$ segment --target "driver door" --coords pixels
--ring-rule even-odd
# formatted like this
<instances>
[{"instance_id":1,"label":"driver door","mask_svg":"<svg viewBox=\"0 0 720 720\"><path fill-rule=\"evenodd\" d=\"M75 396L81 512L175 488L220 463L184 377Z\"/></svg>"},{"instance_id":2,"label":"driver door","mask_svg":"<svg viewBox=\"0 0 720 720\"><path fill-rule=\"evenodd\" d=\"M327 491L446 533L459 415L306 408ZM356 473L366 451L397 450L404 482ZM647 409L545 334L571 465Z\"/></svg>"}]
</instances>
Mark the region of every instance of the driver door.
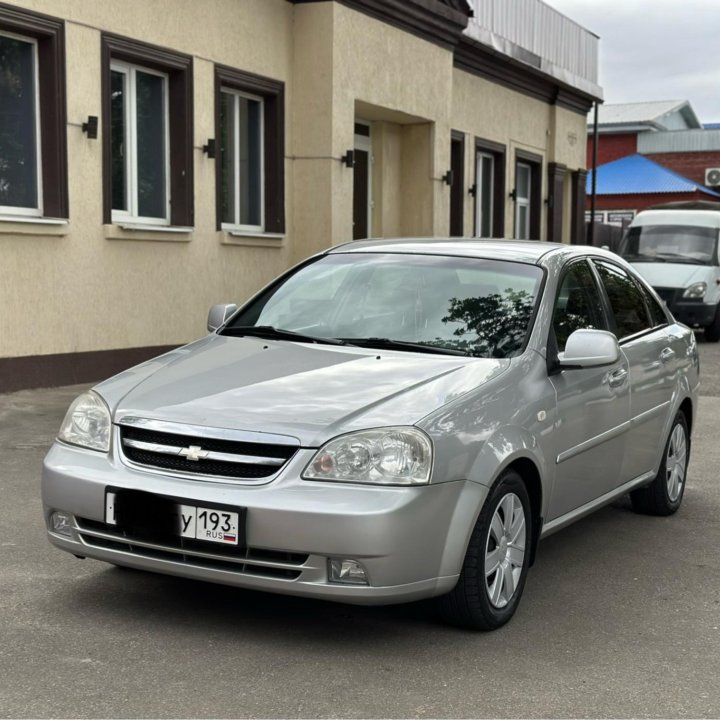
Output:
<instances>
[{"instance_id":1,"label":"driver door","mask_svg":"<svg viewBox=\"0 0 720 720\"><path fill-rule=\"evenodd\" d=\"M588 503L616 487L624 454L630 415L630 378L628 362L622 352L615 365L591 368L565 369L549 376L556 393L558 417L554 458L556 469L547 520L553 520ZM562 275L553 313L552 331L558 352L562 352L570 334L579 329L608 329L603 300L595 276L586 259L569 263Z\"/></svg>"}]
</instances>

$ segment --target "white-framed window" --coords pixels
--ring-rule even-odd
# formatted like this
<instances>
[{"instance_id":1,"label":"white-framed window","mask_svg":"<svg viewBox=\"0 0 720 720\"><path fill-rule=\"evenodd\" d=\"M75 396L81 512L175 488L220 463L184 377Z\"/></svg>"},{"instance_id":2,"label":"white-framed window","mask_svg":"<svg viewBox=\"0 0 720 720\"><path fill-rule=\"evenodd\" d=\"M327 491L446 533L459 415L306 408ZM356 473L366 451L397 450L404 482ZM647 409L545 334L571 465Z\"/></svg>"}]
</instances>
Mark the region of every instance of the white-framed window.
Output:
<instances>
[{"instance_id":1,"label":"white-framed window","mask_svg":"<svg viewBox=\"0 0 720 720\"><path fill-rule=\"evenodd\" d=\"M530 211L532 199L531 196L531 187L532 169L529 164L518 162L516 168L515 193L516 191L515 203L516 207L515 211L516 215L515 219L516 239L530 239Z\"/></svg>"},{"instance_id":2,"label":"white-framed window","mask_svg":"<svg viewBox=\"0 0 720 720\"><path fill-rule=\"evenodd\" d=\"M0 215L41 216L43 212L38 61L38 43L35 39L0 31Z\"/></svg>"},{"instance_id":3,"label":"white-framed window","mask_svg":"<svg viewBox=\"0 0 720 720\"><path fill-rule=\"evenodd\" d=\"M148 224L169 224L170 212L169 182L170 172L169 145L168 74L129 63L112 61L110 69L110 110L112 194L112 218L113 222L132 221Z\"/></svg>"},{"instance_id":4,"label":"white-framed window","mask_svg":"<svg viewBox=\"0 0 720 720\"><path fill-rule=\"evenodd\" d=\"M264 190L265 186L264 167L264 98L225 87L220 90L220 141L219 145L221 212L221 228L228 230L247 230L253 232L263 232L265 227L264 209L265 205Z\"/></svg>"},{"instance_id":5,"label":"white-framed window","mask_svg":"<svg viewBox=\"0 0 720 720\"><path fill-rule=\"evenodd\" d=\"M475 226L477 236L487 238L493 237L493 215L495 176L495 157L491 154L483 152L476 152L476 219Z\"/></svg>"}]
</instances>

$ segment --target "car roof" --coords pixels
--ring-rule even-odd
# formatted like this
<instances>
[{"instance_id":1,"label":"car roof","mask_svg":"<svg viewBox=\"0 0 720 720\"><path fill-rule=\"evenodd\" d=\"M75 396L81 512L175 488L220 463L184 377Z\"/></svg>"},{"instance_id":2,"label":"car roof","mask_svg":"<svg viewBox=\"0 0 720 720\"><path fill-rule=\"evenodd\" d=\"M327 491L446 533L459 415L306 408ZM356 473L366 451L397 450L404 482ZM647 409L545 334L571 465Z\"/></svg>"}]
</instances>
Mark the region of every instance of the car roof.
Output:
<instances>
[{"instance_id":1,"label":"car roof","mask_svg":"<svg viewBox=\"0 0 720 720\"><path fill-rule=\"evenodd\" d=\"M573 246L565 244L539 241L499 239L461 238L386 238L353 241L333 248L327 251L332 254L347 253L393 253L424 254L481 258L540 264L541 259L549 254L561 253L568 256L590 253L612 258L614 254L589 246Z\"/></svg>"}]
</instances>

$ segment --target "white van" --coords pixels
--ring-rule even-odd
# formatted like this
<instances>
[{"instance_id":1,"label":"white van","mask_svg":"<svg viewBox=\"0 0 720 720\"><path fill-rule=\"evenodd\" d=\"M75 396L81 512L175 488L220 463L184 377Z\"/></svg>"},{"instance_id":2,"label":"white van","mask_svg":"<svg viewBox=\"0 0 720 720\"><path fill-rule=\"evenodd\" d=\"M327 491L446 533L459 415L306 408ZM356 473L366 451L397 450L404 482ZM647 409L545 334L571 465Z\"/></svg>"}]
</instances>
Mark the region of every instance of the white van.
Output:
<instances>
[{"instance_id":1,"label":"white van","mask_svg":"<svg viewBox=\"0 0 720 720\"><path fill-rule=\"evenodd\" d=\"M632 222L619 248L619 254L635 266L639 273L645 277L664 301L676 319L692 328L704 328L706 340L713 342L720 340L720 267L718 257L718 240L720 233L720 203L700 202L670 203L640 212Z\"/></svg>"}]
</instances>

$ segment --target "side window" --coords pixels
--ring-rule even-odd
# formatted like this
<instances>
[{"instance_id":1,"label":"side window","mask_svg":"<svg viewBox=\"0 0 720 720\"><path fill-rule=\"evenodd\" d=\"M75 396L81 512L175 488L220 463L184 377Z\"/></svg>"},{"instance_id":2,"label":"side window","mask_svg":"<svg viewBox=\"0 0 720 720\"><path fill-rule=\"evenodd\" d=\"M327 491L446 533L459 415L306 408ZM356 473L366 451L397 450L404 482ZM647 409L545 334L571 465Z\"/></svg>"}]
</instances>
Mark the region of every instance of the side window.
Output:
<instances>
[{"instance_id":1,"label":"side window","mask_svg":"<svg viewBox=\"0 0 720 720\"><path fill-rule=\"evenodd\" d=\"M105 223L129 222L154 225L189 227L194 224L193 163L193 115L192 94L193 62L190 56L103 32L101 37L103 104L103 214Z\"/></svg>"},{"instance_id":2,"label":"side window","mask_svg":"<svg viewBox=\"0 0 720 720\"><path fill-rule=\"evenodd\" d=\"M656 299L647 290L641 283L638 283L650 313L653 327L663 326L668 324L667 316Z\"/></svg>"},{"instance_id":3,"label":"side window","mask_svg":"<svg viewBox=\"0 0 720 720\"><path fill-rule=\"evenodd\" d=\"M616 323L616 334L619 340L635 334L652 328L654 324L649 318L643 296L638 288L625 271L618 266L600 261L594 261L607 293Z\"/></svg>"},{"instance_id":4,"label":"side window","mask_svg":"<svg viewBox=\"0 0 720 720\"><path fill-rule=\"evenodd\" d=\"M64 21L0 3L0 215L12 219L18 216L56 218L68 218L66 86L65 79L65 44Z\"/></svg>"},{"instance_id":5,"label":"side window","mask_svg":"<svg viewBox=\"0 0 720 720\"><path fill-rule=\"evenodd\" d=\"M602 313L602 304L599 292L590 269L585 261L573 263L566 272L562 280L555 305L553 317L553 327L555 334L558 352L564 351L567 340L571 333L579 329L606 329L605 320Z\"/></svg>"}]
</instances>

